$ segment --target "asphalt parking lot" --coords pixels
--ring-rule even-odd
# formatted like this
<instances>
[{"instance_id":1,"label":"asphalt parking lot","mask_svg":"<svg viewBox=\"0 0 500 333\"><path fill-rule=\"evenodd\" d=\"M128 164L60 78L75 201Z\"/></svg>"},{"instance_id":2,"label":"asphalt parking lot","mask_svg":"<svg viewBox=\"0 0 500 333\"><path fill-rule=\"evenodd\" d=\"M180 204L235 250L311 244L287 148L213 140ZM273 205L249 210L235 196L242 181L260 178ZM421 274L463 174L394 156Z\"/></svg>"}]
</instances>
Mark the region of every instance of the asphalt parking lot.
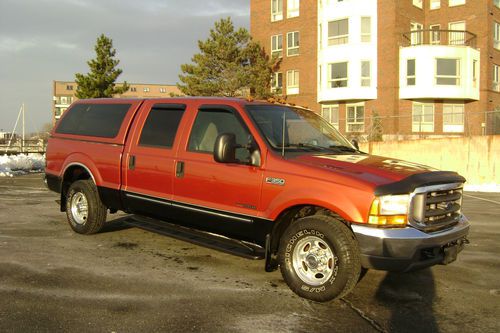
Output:
<instances>
[{"instance_id":1,"label":"asphalt parking lot","mask_svg":"<svg viewBox=\"0 0 500 333\"><path fill-rule=\"evenodd\" d=\"M46 190L40 173L12 178L0 178L0 332L45 332L66 331L99 332L322 332L346 331L351 332L500 332L500 194L466 193L464 200L464 212L472 222L470 243L455 263L411 273L390 273L370 270L353 292L342 300L326 304L316 304L295 296L284 283L279 272L264 273L262 261L252 261L131 227L123 223L124 215L111 215L109 226L103 233L91 236L78 235L69 230L64 213L60 213L55 202L57 195Z\"/></svg>"}]
</instances>

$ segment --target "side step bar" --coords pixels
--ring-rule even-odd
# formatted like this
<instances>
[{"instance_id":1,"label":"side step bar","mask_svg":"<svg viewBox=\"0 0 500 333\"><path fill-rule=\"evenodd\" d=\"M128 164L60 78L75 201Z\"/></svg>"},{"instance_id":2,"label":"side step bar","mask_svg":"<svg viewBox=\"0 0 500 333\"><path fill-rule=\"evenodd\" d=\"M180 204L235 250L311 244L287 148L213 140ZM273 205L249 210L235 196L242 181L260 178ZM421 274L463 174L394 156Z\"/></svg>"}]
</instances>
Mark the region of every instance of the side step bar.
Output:
<instances>
[{"instance_id":1,"label":"side step bar","mask_svg":"<svg viewBox=\"0 0 500 333\"><path fill-rule=\"evenodd\" d=\"M224 236L190 228L181 226L166 222L135 215L131 215L124 223L134 227L164 235L188 242L242 257L255 260L261 259L265 259L265 249L258 245L243 241L232 239Z\"/></svg>"}]
</instances>

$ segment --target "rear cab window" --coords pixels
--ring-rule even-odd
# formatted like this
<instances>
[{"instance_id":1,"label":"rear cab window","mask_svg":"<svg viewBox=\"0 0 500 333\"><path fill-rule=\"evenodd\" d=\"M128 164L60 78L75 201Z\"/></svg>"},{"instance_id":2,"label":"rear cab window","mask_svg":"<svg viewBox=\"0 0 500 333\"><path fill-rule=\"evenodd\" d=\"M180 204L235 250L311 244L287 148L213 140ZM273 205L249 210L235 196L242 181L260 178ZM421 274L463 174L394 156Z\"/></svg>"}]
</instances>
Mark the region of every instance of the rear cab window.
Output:
<instances>
[{"instance_id":1,"label":"rear cab window","mask_svg":"<svg viewBox=\"0 0 500 333\"><path fill-rule=\"evenodd\" d=\"M178 128L185 111L186 105L155 104L151 109L142 129L139 141L139 146L170 149L173 145L176 137Z\"/></svg>"}]
</instances>

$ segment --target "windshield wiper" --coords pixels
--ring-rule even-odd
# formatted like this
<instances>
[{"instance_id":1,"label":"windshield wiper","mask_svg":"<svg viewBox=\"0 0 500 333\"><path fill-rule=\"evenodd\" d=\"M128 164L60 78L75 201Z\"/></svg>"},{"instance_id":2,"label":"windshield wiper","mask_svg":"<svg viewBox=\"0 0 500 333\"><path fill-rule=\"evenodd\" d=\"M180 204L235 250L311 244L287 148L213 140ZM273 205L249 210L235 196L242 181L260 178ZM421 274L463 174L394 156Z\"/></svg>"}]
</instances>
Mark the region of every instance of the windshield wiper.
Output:
<instances>
[{"instance_id":1,"label":"windshield wiper","mask_svg":"<svg viewBox=\"0 0 500 333\"><path fill-rule=\"evenodd\" d=\"M360 151L356 149L351 147L340 145L333 145L328 148L335 149L339 150L341 151L354 152L358 152Z\"/></svg>"},{"instance_id":2,"label":"windshield wiper","mask_svg":"<svg viewBox=\"0 0 500 333\"><path fill-rule=\"evenodd\" d=\"M312 150L317 151L329 150L329 148L306 143L289 143L284 146L285 150L287 148L293 148L308 149ZM277 147L280 148L284 148L281 146Z\"/></svg>"}]
</instances>

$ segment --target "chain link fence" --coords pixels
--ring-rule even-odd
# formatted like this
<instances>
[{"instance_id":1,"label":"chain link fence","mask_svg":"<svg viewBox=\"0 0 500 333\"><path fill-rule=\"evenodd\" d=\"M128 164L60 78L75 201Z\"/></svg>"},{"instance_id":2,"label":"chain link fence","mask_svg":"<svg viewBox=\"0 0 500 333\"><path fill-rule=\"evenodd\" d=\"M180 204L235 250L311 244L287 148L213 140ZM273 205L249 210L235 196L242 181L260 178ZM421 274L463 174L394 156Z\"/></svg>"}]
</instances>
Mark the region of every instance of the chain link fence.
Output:
<instances>
[{"instance_id":1,"label":"chain link fence","mask_svg":"<svg viewBox=\"0 0 500 333\"><path fill-rule=\"evenodd\" d=\"M427 113L423 110L420 114L410 111L403 115L381 116L376 113L366 114L362 117L338 118L322 115L328 120L345 135L350 139L355 139L361 142L370 142L400 140L413 140L431 138L456 137L484 135L500 135L500 110L479 112L457 112L437 113L431 112Z\"/></svg>"}]
</instances>

